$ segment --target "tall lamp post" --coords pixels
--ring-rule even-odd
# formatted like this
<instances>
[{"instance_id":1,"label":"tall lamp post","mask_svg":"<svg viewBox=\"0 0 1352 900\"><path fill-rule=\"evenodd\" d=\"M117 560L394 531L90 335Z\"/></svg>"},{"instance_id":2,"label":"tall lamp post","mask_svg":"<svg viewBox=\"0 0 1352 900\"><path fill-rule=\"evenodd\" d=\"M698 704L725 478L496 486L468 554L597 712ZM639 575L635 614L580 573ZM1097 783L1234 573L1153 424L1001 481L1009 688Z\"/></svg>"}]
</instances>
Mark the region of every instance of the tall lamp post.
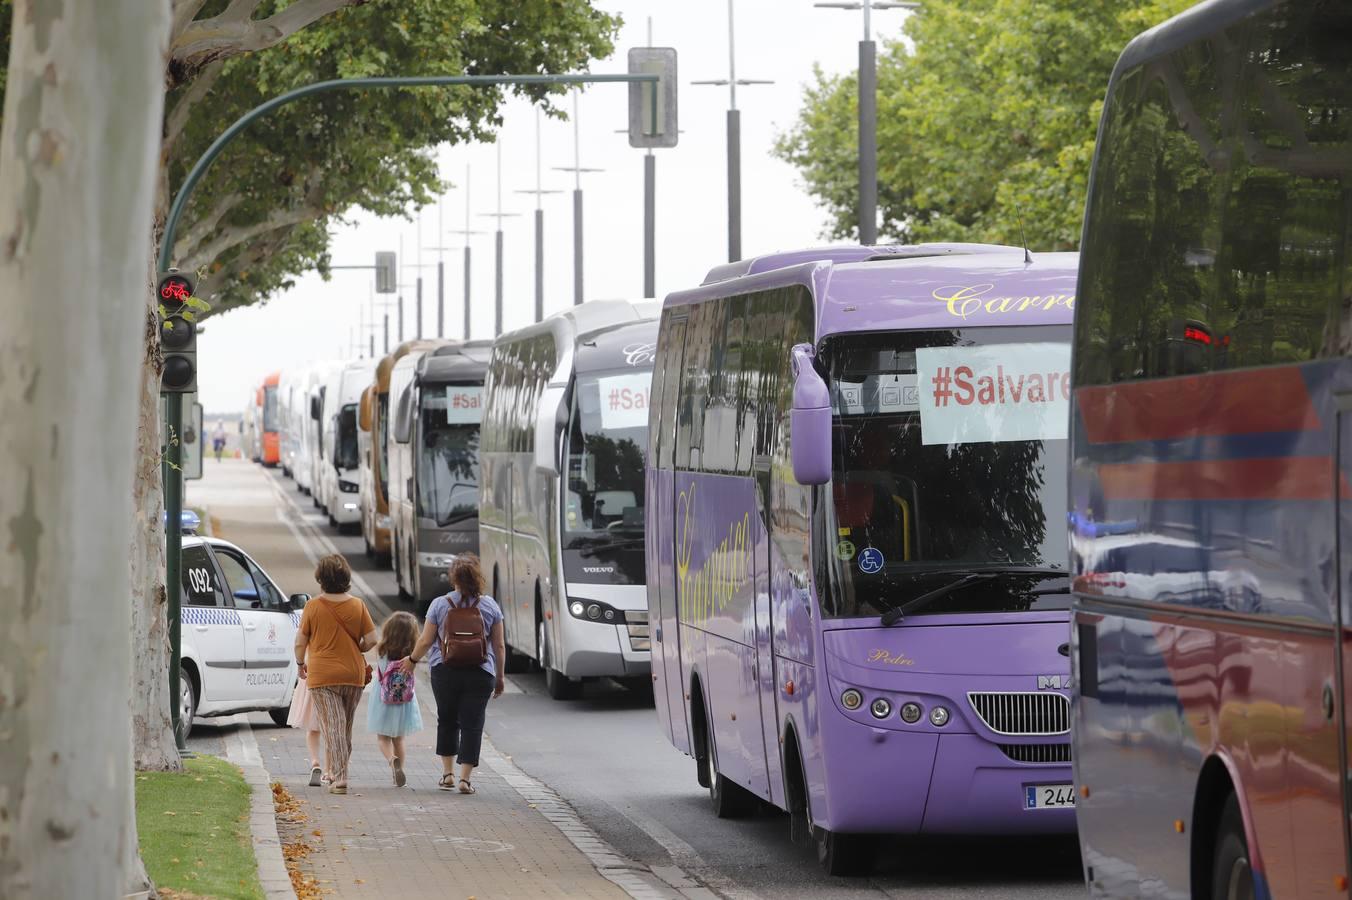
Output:
<instances>
[{"instance_id":1,"label":"tall lamp post","mask_svg":"<svg viewBox=\"0 0 1352 900\"><path fill-rule=\"evenodd\" d=\"M574 165L570 167L553 167L558 171L569 171L575 174L575 188L573 193L574 245L574 304L584 303L583 253L583 197L581 185L581 175L585 173L597 173L603 169L583 167L580 162L580 137L578 92L574 90L573 103L574 148Z\"/></svg>"},{"instance_id":2,"label":"tall lamp post","mask_svg":"<svg viewBox=\"0 0 1352 900\"><path fill-rule=\"evenodd\" d=\"M859 42L858 97L858 190L859 212L858 227L860 244L871 245L877 242L877 140L876 136L877 104L876 45L871 36L871 10L902 9L913 10L919 8L920 3L913 0L825 0L814 3L815 7L863 11L863 39Z\"/></svg>"},{"instance_id":3,"label":"tall lamp post","mask_svg":"<svg viewBox=\"0 0 1352 900\"><path fill-rule=\"evenodd\" d=\"M730 262L741 259L741 189L740 166L740 114L736 102L736 86L772 84L772 80L738 78L736 74L735 55L734 0L728 0L729 78L692 81L693 85L729 86L730 105L727 114L727 185L728 207L728 250Z\"/></svg>"},{"instance_id":4,"label":"tall lamp post","mask_svg":"<svg viewBox=\"0 0 1352 900\"><path fill-rule=\"evenodd\" d=\"M471 270L472 257L471 237L484 232L471 229L471 167L467 163L465 182L465 227L461 229L452 229L446 233L462 235L464 239L463 252L463 340L469 340L471 333L471 289L472 285Z\"/></svg>"},{"instance_id":5,"label":"tall lamp post","mask_svg":"<svg viewBox=\"0 0 1352 900\"><path fill-rule=\"evenodd\" d=\"M497 162L496 184L497 212L480 215L496 219L495 242L495 337L502 333L504 312L503 284L504 272L504 236L502 226L502 220L507 217L516 217L519 213L506 213L502 211L502 189L501 144L500 139L495 142Z\"/></svg>"},{"instance_id":6,"label":"tall lamp post","mask_svg":"<svg viewBox=\"0 0 1352 900\"><path fill-rule=\"evenodd\" d=\"M534 195L536 205L534 213L535 251L535 321L541 321L543 317L544 271L544 216L542 206L543 195L561 193L561 191L542 189L541 112L537 106L536 113L536 187L532 189L518 189L516 193Z\"/></svg>"}]
</instances>

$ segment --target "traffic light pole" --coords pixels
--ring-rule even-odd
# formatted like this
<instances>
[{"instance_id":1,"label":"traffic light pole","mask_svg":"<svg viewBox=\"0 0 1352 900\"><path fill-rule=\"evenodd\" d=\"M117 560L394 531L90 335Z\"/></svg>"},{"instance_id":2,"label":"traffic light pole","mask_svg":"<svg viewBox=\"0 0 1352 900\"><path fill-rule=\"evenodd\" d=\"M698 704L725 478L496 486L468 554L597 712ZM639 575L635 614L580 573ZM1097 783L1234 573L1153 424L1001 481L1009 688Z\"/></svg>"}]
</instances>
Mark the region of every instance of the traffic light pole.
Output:
<instances>
[{"instance_id":1,"label":"traffic light pole","mask_svg":"<svg viewBox=\"0 0 1352 900\"><path fill-rule=\"evenodd\" d=\"M196 186L220 153L253 122L290 103L314 95L343 90L394 89L421 87L520 85L572 85L594 83L648 83L657 86L661 79L657 74L609 74L527 75L477 75L357 78L322 81L287 92L261 104L239 118L214 141L196 162L175 195L165 222L159 248L157 271L169 270L178 225ZM166 397L166 423L173 437L168 446L164 490L166 513L166 597L168 633L170 640L170 672L171 720L174 727L176 744L181 754L186 751L180 719L181 701L179 671L181 656L181 535L182 491L181 446L177 440L182 431L183 408L181 394L169 393Z\"/></svg>"}]
</instances>

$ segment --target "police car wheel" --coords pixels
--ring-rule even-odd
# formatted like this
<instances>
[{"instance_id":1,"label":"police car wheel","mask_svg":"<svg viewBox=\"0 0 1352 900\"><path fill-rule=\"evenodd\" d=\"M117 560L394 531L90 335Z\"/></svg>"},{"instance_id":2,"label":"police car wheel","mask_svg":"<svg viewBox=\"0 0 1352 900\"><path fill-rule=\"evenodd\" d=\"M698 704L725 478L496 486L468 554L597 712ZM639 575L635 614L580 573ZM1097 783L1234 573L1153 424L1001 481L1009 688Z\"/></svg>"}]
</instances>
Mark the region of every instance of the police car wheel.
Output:
<instances>
[{"instance_id":1,"label":"police car wheel","mask_svg":"<svg viewBox=\"0 0 1352 900\"><path fill-rule=\"evenodd\" d=\"M180 726L185 740L190 735L197 705L197 698L191 677L186 669L180 667L179 675L181 700L180 713Z\"/></svg>"},{"instance_id":2,"label":"police car wheel","mask_svg":"<svg viewBox=\"0 0 1352 900\"><path fill-rule=\"evenodd\" d=\"M271 719L276 725L285 727L288 723L290 707L289 705L286 707L268 709L268 714Z\"/></svg>"}]
</instances>

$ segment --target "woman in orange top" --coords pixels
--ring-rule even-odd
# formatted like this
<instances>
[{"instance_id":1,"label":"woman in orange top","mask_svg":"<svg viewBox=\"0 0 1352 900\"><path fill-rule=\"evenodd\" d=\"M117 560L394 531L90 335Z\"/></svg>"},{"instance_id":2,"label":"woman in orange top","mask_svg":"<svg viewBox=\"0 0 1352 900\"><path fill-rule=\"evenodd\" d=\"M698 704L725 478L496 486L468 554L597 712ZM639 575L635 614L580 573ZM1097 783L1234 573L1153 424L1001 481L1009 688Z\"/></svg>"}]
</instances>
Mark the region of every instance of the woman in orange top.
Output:
<instances>
[{"instance_id":1,"label":"woman in orange top","mask_svg":"<svg viewBox=\"0 0 1352 900\"><path fill-rule=\"evenodd\" d=\"M319 714L328 770L331 777L330 793L346 794L354 716L370 671L362 654L377 644L375 625L363 601L349 594L351 571L342 555L333 554L320 559L315 570L315 578L323 592L304 607L295 644L295 652L299 667Z\"/></svg>"}]
</instances>

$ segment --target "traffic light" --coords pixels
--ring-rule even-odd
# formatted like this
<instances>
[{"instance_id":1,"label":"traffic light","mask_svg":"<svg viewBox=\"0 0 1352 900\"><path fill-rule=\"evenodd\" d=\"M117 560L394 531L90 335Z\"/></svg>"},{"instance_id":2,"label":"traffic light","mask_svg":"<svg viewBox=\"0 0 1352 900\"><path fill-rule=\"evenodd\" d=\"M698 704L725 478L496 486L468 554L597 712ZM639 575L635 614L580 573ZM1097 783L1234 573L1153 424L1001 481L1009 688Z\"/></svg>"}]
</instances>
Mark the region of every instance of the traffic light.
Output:
<instances>
[{"instance_id":1,"label":"traffic light","mask_svg":"<svg viewBox=\"0 0 1352 900\"><path fill-rule=\"evenodd\" d=\"M161 393L193 393L196 389L196 341L197 333L190 301L193 297L195 286L191 276L173 271L160 276L157 288L157 297L159 309L160 339L163 362L161 377Z\"/></svg>"}]
</instances>

